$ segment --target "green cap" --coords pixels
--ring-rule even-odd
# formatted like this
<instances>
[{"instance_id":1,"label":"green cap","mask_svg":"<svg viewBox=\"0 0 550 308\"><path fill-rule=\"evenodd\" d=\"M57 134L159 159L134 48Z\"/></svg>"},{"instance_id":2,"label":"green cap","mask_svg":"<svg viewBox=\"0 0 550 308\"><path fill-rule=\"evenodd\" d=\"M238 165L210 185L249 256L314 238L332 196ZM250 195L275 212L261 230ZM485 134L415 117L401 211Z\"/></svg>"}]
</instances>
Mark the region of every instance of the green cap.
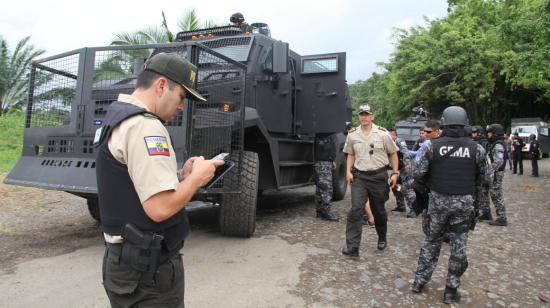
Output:
<instances>
[{"instance_id":1,"label":"green cap","mask_svg":"<svg viewBox=\"0 0 550 308\"><path fill-rule=\"evenodd\" d=\"M165 77L181 85L186 91L186 97L194 100L205 101L207 100L194 90L194 87L197 76L197 67L186 59L179 57L175 54L171 53L158 53L147 60L144 65L144 70L152 71Z\"/></svg>"}]
</instances>

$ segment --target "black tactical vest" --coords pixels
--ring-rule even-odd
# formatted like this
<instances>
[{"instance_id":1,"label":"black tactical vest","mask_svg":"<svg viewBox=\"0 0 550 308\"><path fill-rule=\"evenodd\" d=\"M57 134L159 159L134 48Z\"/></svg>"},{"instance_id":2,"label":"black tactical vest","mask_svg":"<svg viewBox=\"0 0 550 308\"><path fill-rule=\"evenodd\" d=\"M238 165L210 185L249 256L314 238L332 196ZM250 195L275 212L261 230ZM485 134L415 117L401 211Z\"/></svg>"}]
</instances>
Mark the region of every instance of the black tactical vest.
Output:
<instances>
[{"instance_id":1,"label":"black tactical vest","mask_svg":"<svg viewBox=\"0 0 550 308\"><path fill-rule=\"evenodd\" d=\"M108 146L108 141L113 129L123 121L139 114L150 114L156 116L144 109L134 105L117 101L110 105L102 127L94 141L97 148L96 155L96 166L101 224L104 232L110 235L120 235L122 227L129 222L143 232L155 232L164 236L163 247L168 253L182 248L184 239L189 232L189 224L187 214L184 209L170 218L159 223L155 222L148 217L145 212L129 175L127 166L117 161L110 152Z\"/></svg>"},{"instance_id":2,"label":"black tactical vest","mask_svg":"<svg viewBox=\"0 0 550 308\"><path fill-rule=\"evenodd\" d=\"M501 144L504 150L504 162L501 166L497 171L504 171L508 160L508 152L505 145L503 140L499 139L492 141L488 144L487 152L491 163L492 164L494 160L493 158L493 154L492 152L496 144Z\"/></svg>"},{"instance_id":3,"label":"black tactical vest","mask_svg":"<svg viewBox=\"0 0 550 308\"><path fill-rule=\"evenodd\" d=\"M314 153L315 153L314 157L316 161L334 161L336 155L335 150L335 146L331 135L318 135L315 139L315 146Z\"/></svg>"},{"instance_id":4,"label":"black tactical vest","mask_svg":"<svg viewBox=\"0 0 550 308\"><path fill-rule=\"evenodd\" d=\"M440 193L452 195L468 195L474 193L477 172L476 159L477 143L467 138L453 138L444 136L436 139L432 139L433 151L433 158L430 164L430 168L427 185L430 189ZM454 150L453 154L445 154Z\"/></svg>"}]
</instances>

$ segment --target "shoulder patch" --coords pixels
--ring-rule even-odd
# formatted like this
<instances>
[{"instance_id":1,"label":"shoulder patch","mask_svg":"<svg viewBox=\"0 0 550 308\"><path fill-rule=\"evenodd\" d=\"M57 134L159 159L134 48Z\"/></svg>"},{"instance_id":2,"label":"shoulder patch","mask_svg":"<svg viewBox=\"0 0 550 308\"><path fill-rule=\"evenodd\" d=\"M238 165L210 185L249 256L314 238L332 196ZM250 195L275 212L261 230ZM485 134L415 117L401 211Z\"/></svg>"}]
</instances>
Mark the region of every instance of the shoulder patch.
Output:
<instances>
[{"instance_id":1,"label":"shoulder patch","mask_svg":"<svg viewBox=\"0 0 550 308\"><path fill-rule=\"evenodd\" d=\"M388 130L383 127L379 126L378 129L382 131L387 132L387 131Z\"/></svg>"},{"instance_id":2,"label":"shoulder patch","mask_svg":"<svg viewBox=\"0 0 550 308\"><path fill-rule=\"evenodd\" d=\"M148 137L144 137L144 138L149 155L152 156L160 155L165 156L170 156L169 148L167 138L162 136L146 136Z\"/></svg>"}]
</instances>

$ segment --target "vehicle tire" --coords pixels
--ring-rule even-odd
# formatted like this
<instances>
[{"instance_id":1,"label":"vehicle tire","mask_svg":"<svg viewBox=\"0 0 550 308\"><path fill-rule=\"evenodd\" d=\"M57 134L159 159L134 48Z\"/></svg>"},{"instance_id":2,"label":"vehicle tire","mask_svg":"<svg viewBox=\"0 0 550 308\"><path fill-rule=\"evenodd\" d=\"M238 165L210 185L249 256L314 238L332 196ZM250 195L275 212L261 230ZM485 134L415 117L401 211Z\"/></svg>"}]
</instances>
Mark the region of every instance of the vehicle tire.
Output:
<instances>
[{"instance_id":1,"label":"vehicle tire","mask_svg":"<svg viewBox=\"0 0 550 308\"><path fill-rule=\"evenodd\" d=\"M338 152L336 159L336 166L335 171L334 169L332 173L333 183L333 192L332 201L338 201L342 200L345 196L347 188L346 171L346 157L343 152Z\"/></svg>"},{"instance_id":2,"label":"vehicle tire","mask_svg":"<svg viewBox=\"0 0 550 308\"><path fill-rule=\"evenodd\" d=\"M245 151L243 153L240 181L236 181L239 187L235 187L238 193L227 193L222 195L219 216L219 225L221 233L226 236L245 237L251 237L255 230L255 223L258 191L259 161L257 153ZM229 177L237 177L238 173L229 173Z\"/></svg>"},{"instance_id":3,"label":"vehicle tire","mask_svg":"<svg viewBox=\"0 0 550 308\"><path fill-rule=\"evenodd\" d=\"M89 212L92 218L98 222L100 222L100 215L99 202L97 198L87 198L87 204Z\"/></svg>"}]
</instances>

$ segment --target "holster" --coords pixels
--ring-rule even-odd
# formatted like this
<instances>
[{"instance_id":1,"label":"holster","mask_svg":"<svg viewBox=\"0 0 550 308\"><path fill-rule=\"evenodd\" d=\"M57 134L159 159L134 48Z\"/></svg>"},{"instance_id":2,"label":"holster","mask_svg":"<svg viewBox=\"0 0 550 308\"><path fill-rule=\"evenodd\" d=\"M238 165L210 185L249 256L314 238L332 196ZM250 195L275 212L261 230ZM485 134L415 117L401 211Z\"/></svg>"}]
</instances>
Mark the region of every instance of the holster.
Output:
<instances>
[{"instance_id":1,"label":"holster","mask_svg":"<svg viewBox=\"0 0 550 308\"><path fill-rule=\"evenodd\" d=\"M160 263L161 251L163 236L155 233L143 232L130 224L126 224L122 229L122 233L121 234L124 239L122 246L120 258L122 262L126 263L136 270L142 272L141 281L149 285L154 284L154 277Z\"/></svg>"}]
</instances>

